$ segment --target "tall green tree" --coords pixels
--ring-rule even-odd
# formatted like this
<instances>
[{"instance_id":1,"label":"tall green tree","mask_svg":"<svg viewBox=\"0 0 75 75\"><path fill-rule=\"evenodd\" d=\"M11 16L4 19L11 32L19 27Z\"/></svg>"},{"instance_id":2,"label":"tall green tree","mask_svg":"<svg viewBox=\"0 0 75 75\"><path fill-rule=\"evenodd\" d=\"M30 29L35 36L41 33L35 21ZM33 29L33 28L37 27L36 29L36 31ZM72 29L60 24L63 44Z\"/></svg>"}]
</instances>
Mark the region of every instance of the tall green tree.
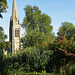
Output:
<instances>
[{"instance_id":1,"label":"tall green tree","mask_svg":"<svg viewBox=\"0 0 75 75\"><path fill-rule=\"evenodd\" d=\"M67 39L71 39L69 38L74 37L75 39L75 27L72 23L66 22L61 23L62 26L59 28L58 35L59 37L61 35L66 37Z\"/></svg>"},{"instance_id":2,"label":"tall green tree","mask_svg":"<svg viewBox=\"0 0 75 75\"><path fill-rule=\"evenodd\" d=\"M3 71L3 49L7 48L6 47L5 39L7 38L7 35L4 34L4 31L2 27L0 27L0 73L4 72Z\"/></svg>"},{"instance_id":3,"label":"tall green tree","mask_svg":"<svg viewBox=\"0 0 75 75\"><path fill-rule=\"evenodd\" d=\"M8 36L4 34L4 31L2 27L0 27L0 49L1 51L6 48L6 45L5 40L7 37Z\"/></svg>"},{"instance_id":4,"label":"tall green tree","mask_svg":"<svg viewBox=\"0 0 75 75\"><path fill-rule=\"evenodd\" d=\"M4 18L3 17L1 13L6 12L7 12L6 9L7 7L8 9L7 0L0 0L0 14L0 18Z\"/></svg>"},{"instance_id":5,"label":"tall green tree","mask_svg":"<svg viewBox=\"0 0 75 75\"><path fill-rule=\"evenodd\" d=\"M7 34L6 36L2 27L0 27L0 50L3 51L3 49L8 50L6 51L10 50L11 46L11 42L7 41L9 42L5 42L6 38L7 40Z\"/></svg>"},{"instance_id":6,"label":"tall green tree","mask_svg":"<svg viewBox=\"0 0 75 75\"><path fill-rule=\"evenodd\" d=\"M52 33L53 27L49 24L51 24L51 19L47 14L41 13L41 9L40 11L39 8L37 6L33 6L33 8L31 5L27 5L24 9L25 13L25 18L24 16L22 27L26 30L26 34L25 35L22 39L23 45L23 47L30 46L36 46L34 45L39 46L41 44L42 44L43 41L45 41L49 42L50 39L50 42L53 42L55 38L54 34Z\"/></svg>"},{"instance_id":7,"label":"tall green tree","mask_svg":"<svg viewBox=\"0 0 75 75\"><path fill-rule=\"evenodd\" d=\"M4 34L4 31L2 27L0 27L0 43L4 42L7 37L8 36Z\"/></svg>"}]
</instances>

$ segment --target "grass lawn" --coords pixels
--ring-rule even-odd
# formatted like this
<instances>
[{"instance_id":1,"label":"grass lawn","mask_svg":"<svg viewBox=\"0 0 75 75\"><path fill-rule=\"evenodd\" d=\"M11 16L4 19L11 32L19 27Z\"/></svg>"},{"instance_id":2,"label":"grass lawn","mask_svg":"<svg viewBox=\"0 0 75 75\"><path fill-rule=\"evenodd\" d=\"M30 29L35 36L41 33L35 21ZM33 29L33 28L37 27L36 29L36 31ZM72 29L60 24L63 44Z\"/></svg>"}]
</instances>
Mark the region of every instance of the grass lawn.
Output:
<instances>
[{"instance_id":1,"label":"grass lawn","mask_svg":"<svg viewBox=\"0 0 75 75\"><path fill-rule=\"evenodd\" d=\"M38 74L31 73L27 73L24 75L59 75L59 74L47 73L36 73Z\"/></svg>"},{"instance_id":2,"label":"grass lawn","mask_svg":"<svg viewBox=\"0 0 75 75\"><path fill-rule=\"evenodd\" d=\"M22 73L16 74L18 73L12 74L8 74L11 75L58 75L60 74L48 73L36 73L30 72L32 73Z\"/></svg>"}]
</instances>

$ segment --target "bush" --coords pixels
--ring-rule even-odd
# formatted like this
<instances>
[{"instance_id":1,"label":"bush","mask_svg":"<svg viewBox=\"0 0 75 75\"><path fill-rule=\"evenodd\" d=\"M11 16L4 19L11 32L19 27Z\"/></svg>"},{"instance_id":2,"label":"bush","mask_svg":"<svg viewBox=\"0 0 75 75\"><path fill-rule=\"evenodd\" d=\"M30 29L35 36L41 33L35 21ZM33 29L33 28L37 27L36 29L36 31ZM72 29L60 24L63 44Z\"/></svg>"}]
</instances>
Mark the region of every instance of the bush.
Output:
<instances>
[{"instance_id":1,"label":"bush","mask_svg":"<svg viewBox=\"0 0 75 75\"><path fill-rule=\"evenodd\" d=\"M71 65L71 66L67 68L67 75L75 75L75 64L73 65Z\"/></svg>"},{"instance_id":2,"label":"bush","mask_svg":"<svg viewBox=\"0 0 75 75\"><path fill-rule=\"evenodd\" d=\"M50 60L50 56L52 55L53 51L51 50L42 50L42 51L35 47L29 47L19 52L15 55L14 54L12 55L7 56L5 60L5 72L9 72L9 74L12 70L13 73L19 72L17 71L22 72L26 72L24 71L28 72L37 71L38 72L44 70L46 70L46 66Z\"/></svg>"}]
</instances>

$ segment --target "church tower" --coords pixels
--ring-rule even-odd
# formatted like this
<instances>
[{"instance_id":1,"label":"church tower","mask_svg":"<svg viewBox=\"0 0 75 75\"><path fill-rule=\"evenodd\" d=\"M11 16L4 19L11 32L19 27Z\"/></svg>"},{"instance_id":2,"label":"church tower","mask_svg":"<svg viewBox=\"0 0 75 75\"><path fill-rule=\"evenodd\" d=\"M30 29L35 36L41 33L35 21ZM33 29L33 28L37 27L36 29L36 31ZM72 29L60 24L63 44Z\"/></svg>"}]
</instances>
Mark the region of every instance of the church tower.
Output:
<instances>
[{"instance_id":1,"label":"church tower","mask_svg":"<svg viewBox=\"0 0 75 75\"><path fill-rule=\"evenodd\" d=\"M9 40L11 43L11 51L12 53L15 52L15 54L18 49L19 51L19 44L21 36L21 30L20 21L18 17L17 12L16 0L13 0L13 2L12 15L10 20L9 33Z\"/></svg>"}]
</instances>

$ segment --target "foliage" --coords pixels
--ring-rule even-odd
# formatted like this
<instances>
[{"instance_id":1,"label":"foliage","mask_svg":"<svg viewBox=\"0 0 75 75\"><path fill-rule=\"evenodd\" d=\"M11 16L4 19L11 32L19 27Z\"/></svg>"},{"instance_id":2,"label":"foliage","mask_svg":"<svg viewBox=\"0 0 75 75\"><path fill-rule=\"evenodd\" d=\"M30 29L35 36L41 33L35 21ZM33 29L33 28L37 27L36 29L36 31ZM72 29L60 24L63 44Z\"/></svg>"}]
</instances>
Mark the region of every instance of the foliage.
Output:
<instances>
[{"instance_id":1,"label":"foliage","mask_svg":"<svg viewBox=\"0 0 75 75\"><path fill-rule=\"evenodd\" d=\"M75 64L69 64L67 67L67 75L74 75L75 73Z\"/></svg>"},{"instance_id":2,"label":"foliage","mask_svg":"<svg viewBox=\"0 0 75 75\"><path fill-rule=\"evenodd\" d=\"M49 48L54 51L54 55L51 61L52 61L51 63L50 61L49 65L50 63L54 66L50 66L56 69L56 72L59 72L62 67L62 69L63 71L61 72L65 72L66 68L66 64L72 61L74 64L75 61L72 59L75 59L75 42L73 38L73 36L69 41L65 36L64 38L61 34L59 38L58 36L58 40L57 38L54 43L49 45ZM52 62L55 62L53 63L52 63ZM57 60L58 60L58 61L57 62Z\"/></svg>"},{"instance_id":3,"label":"foliage","mask_svg":"<svg viewBox=\"0 0 75 75\"><path fill-rule=\"evenodd\" d=\"M46 69L46 66L49 61L50 61L50 57L53 53L53 51L51 50L46 50L42 52L38 49L35 47L29 47L24 50L20 52L19 52L15 55L13 54L12 56L8 55L5 60L5 72L12 72L14 70L18 72L18 73L21 72L26 72L24 71L29 72L38 71L38 72Z\"/></svg>"},{"instance_id":4,"label":"foliage","mask_svg":"<svg viewBox=\"0 0 75 75\"><path fill-rule=\"evenodd\" d=\"M4 40L5 42L5 40L7 37L8 36L4 34L4 31L2 27L0 27L0 42L1 44Z\"/></svg>"},{"instance_id":5,"label":"foliage","mask_svg":"<svg viewBox=\"0 0 75 75\"><path fill-rule=\"evenodd\" d=\"M0 49L0 73L4 72L3 71L3 53Z\"/></svg>"},{"instance_id":6,"label":"foliage","mask_svg":"<svg viewBox=\"0 0 75 75\"><path fill-rule=\"evenodd\" d=\"M6 9L7 7L8 9L7 0L0 0L0 16L2 19L3 17L1 13L6 12L7 12Z\"/></svg>"},{"instance_id":7,"label":"foliage","mask_svg":"<svg viewBox=\"0 0 75 75\"><path fill-rule=\"evenodd\" d=\"M22 26L25 30L26 28L26 33L22 39L23 40L21 40L23 44L23 48L32 46L36 46L37 47L41 44L43 44L41 43L45 41L49 42L50 39L50 42L53 42L55 38L54 34L52 32L53 27L49 24L51 24L51 19L47 14L41 13L41 9L40 11L39 8L37 6L33 6L33 8L31 5L27 5L24 9L26 16L27 17L24 17Z\"/></svg>"},{"instance_id":8,"label":"foliage","mask_svg":"<svg viewBox=\"0 0 75 75\"><path fill-rule=\"evenodd\" d=\"M68 39L72 38L71 37L75 38L75 27L72 23L66 22L61 23L62 26L59 28L58 36L62 35L63 36L64 36ZM75 39L74 38L74 40L75 40Z\"/></svg>"},{"instance_id":9,"label":"foliage","mask_svg":"<svg viewBox=\"0 0 75 75\"><path fill-rule=\"evenodd\" d=\"M7 43L6 41L6 46L5 51L6 49L9 53L10 52L11 46L11 42L9 40Z\"/></svg>"},{"instance_id":10,"label":"foliage","mask_svg":"<svg viewBox=\"0 0 75 75\"><path fill-rule=\"evenodd\" d=\"M2 27L0 27L0 73L4 72L3 71L3 67L4 69L3 64L3 49L7 48L6 47L5 39L7 38L7 35L4 34L4 31Z\"/></svg>"},{"instance_id":11,"label":"foliage","mask_svg":"<svg viewBox=\"0 0 75 75\"><path fill-rule=\"evenodd\" d=\"M9 42L5 42L5 40L7 37L8 36L4 34L4 31L2 27L0 27L0 50L4 51L3 50L3 49L8 50L11 48L11 43Z\"/></svg>"},{"instance_id":12,"label":"foliage","mask_svg":"<svg viewBox=\"0 0 75 75\"><path fill-rule=\"evenodd\" d=\"M56 42L58 46L58 49L62 51L63 53L64 51L65 56L75 56L75 42L73 37L72 36L70 40L66 40L68 39L66 37L62 37L62 34Z\"/></svg>"}]
</instances>

